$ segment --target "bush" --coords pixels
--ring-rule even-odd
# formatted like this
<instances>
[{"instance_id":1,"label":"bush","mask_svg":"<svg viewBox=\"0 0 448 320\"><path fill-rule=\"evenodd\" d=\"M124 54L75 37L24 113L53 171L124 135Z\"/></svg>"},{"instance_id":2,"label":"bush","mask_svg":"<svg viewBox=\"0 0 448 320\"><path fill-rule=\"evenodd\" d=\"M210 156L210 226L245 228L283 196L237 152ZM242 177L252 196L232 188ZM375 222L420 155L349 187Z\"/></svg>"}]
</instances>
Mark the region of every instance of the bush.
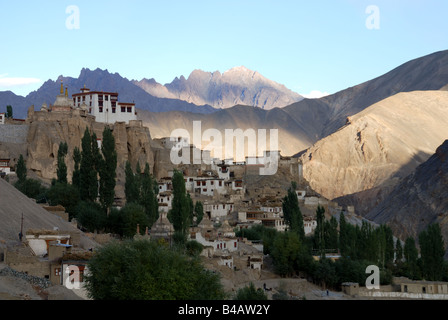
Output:
<instances>
[{"instance_id":1,"label":"bush","mask_svg":"<svg viewBox=\"0 0 448 320\"><path fill-rule=\"evenodd\" d=\"M261 288L256 289L252 281L249 285L239 289L238 290L234 298L234 300L268 300L267 296Z\"/></svg>"},{"instance_id":2,"label":"bush","mask_svg":"<svg viewBox=\"0 0 448 320\"><path fill-rule=\"evenodd\" d=\"M99 231L104 230L106 226L107 216L105 212L98 203L87 201L82 201L77 204L76 210L76 217L78 224L89 232Z\"/></svg>"},{"instance_id":3,"label":"bush","mask_svg":"<svg viewBox=\"0 0 448 320\"><path fill-rule=\"evenodd\" d=\"M194 240L190 241L187 241L185 247L186 247L186 251L189 256L199 256L204 248L203 245L198 242Z\"/></svg>"},{"instance_id":4,"label":"bush","mask_svg":"<svg viewBox=\"0 0 448 320\"><path fill-rule=\"evenodd\" d=\"M34 199L37 201L39 201L46 197L45 196L47 189L41 185L40 181L34 179L30 179L26 178L25 179L17 181L14 185L17 189L28 197Z\"/></svg>"},{"instance_id":5,"label":"bush","mask_svg":"<svg viewBox=\"0 0 448 320\"><path fill-rule=\"evenodd\" d=\"M48 203L52 206L60 205L64 207L67 213L69 213L70 219L76 216L77 208L79 201L79 192L77 188L70 184L56 182L55 184L51 186L49 190L47 191L46 196Z\"/></svg>"}]
</instances>

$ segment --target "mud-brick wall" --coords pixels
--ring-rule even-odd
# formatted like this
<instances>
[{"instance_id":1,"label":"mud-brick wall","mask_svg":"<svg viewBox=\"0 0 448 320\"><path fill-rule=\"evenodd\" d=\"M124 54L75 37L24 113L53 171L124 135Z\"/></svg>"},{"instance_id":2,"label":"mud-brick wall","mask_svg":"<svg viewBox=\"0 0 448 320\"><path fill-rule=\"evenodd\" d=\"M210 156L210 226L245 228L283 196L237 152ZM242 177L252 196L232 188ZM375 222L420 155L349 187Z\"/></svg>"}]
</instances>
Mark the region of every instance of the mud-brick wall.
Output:
<instances>
[{"instance_id":1,"label":"mud-brick wall","mask_svg":"<svg viewBox=\"0 0 448 320\"><path fill-rule=\"evenodd\" d=\"M29 125L23 125L3 124L5 125L0 125L0 142L11 143L15 143L19 144L22 143L26 143L29 127Z\"/></svg>"}]
</instances>

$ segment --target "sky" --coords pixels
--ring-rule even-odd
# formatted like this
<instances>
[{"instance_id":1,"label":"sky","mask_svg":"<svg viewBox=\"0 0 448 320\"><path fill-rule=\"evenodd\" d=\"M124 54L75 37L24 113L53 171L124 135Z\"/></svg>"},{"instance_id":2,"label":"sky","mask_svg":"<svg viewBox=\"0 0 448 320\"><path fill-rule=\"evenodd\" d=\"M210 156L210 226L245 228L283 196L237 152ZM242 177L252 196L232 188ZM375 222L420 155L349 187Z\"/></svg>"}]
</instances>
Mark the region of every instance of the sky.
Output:
<instances>
[{"instance_id":1,"label":"sky","mask_svg":"<svg viewBox=\"0 0 448 320\"><path fill-rule=\"evenodd\" d=\"M439 51L448 49L448 0L317 0L313 1L259 0L167 0L163 1L137 0L120 1L112 0L62 0L10 1L0 0L0 91L10 90L19 95L25 95L38 88L48 79L56 80L58 76L78 77L82 68L104 69L130 79L154 78L157 82L165 84L182 75L186 77L195 69L223 72L237 66L244 66L305 96L316 97L334 93L377 77L408 61Z\"/></svg>"}]
</instances>

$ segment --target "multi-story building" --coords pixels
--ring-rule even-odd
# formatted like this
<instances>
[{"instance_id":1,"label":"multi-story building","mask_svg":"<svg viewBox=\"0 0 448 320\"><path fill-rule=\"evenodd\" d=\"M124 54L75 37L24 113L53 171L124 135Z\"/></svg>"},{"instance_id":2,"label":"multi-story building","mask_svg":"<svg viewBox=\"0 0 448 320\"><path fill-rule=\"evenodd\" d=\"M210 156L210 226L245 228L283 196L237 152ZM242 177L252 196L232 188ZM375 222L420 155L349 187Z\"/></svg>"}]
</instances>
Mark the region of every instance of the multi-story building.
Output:
<instances>
[{"instance_id":1,"label":"multi-story building","mask_svg":"<svg viewBox=\"0 0 448 320\"><path fill-rule=\"evenodd\" d=\"M73 104L74 108L86 109L87 113L95 116L97 122L107 123L124 122L128 123L132 120L137 120L137 114L135 106L135 103L118 102L118 93L98 91L90 91L90 89L83 87L80 93L72 94Z\"/></svg>"}]
</instances>

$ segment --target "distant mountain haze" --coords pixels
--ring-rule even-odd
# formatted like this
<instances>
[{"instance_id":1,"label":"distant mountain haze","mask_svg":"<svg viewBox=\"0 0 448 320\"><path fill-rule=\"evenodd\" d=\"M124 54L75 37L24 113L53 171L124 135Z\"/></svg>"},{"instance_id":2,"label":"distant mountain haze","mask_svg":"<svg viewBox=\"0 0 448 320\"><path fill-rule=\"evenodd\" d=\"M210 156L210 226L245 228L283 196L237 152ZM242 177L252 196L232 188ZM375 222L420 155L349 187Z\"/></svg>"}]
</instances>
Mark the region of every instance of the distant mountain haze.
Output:
<instances>
[{"instance_id":1,"label":"distant mountain haze","mask_svg":"<svg viewBox=\"0 0 448 320\"><path fill-rule=\"evenodd\" d=\"M266 78L257 72L250 70L243 66L233 68L221 74L219 71L211 73L200 70L194 70L187 79L183 76L174 79L171 83L164 85L159 84L153 79L144 79L140 81L134 81L132 82L152 95L161 98L165 98L178 99L199 105L207 104L217 108L228 108L238 105L245 105L259 107L266 110L278 107L283 107L302 100L302 96L288 89L284 86Z\"/></svg>"}]
</instances>

